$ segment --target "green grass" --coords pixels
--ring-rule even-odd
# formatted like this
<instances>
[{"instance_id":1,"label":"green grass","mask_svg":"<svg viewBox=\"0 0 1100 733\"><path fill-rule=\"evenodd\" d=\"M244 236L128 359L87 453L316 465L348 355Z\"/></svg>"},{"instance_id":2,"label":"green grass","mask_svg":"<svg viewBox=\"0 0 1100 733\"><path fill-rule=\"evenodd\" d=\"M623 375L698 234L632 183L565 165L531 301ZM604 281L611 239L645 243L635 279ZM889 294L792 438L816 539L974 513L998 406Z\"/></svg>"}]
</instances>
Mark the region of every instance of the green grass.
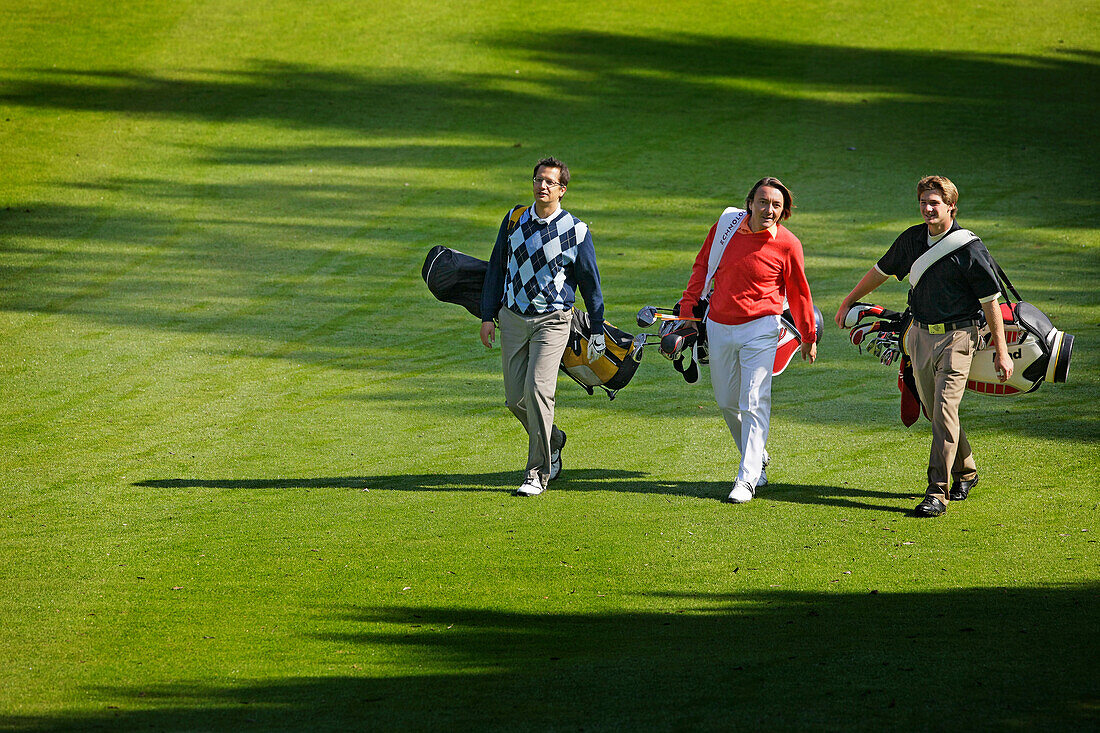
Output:
<instances>
[{"instance_id":1,"label":"green grass","mask_svg":"<svg viewBox=\"0 0 1100 733\"><path fill-rule=\"evenodd\" d=\"M300 730L305 729L1095 728L1100 721L1099 620L1100 256L1097 150L1100 12L1094 5L1040 0L950 7L860 1L769 6L747 3L594 4L286 2L0 3L0 729ZM1023 294L1077 339L1070 380L1016 400L967 395L962 412L983 476L972 498L933 522L908 516L922 490L929 426L901 427L894 375L828 329L815 367L795 363L775 384L769 489L746 507L722 505L737 455L705 384L687 385L653 352L613 404L560 380L559 423L570 433L564 478L537 501L509 497L524 457L523 431L504 409L498 354L479 347L475 318L431 298L418 275L427 248L440 242L486 257L502 213L530 196L527 170L543 154L561 155L574 168L567 206L592 225L611 321L629 329L638 306L674 302L708 226L761 175L779 175L796 193L791 229L804 241L811 287L826 316L902 228L916 221L915 180L941 171L961 186L960 222L980 233ZM893 283L875 298L900 308L905 288Z\"/></svg>"}]
</instances>

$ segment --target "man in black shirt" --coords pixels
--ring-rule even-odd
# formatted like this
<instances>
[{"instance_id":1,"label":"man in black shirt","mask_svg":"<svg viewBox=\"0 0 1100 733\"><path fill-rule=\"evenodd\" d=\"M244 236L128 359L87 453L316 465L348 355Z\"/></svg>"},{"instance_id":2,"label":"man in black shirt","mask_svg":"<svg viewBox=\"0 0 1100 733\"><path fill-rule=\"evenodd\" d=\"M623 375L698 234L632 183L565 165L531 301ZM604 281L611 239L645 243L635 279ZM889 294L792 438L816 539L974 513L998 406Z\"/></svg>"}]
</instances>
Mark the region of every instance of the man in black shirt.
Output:
<instances>
[{"instance_id":1,"label":"man in black shirt","mask_svg":"<svg viewBox=\"0 0 1100 733\"><path fill-rule=\"evenodd\" d=\"M958 410L974 356L980 345L979 331L983 314L990 331L995 352L993 361L1001 383L1012 375L1013 364L1008 354L999 299L1000 288L989 252L978 237L956 224L958 190L948 178L928 175L917 184L918 202L924 223L909 228L898 237L885 255L869 270L841 304L835 320L842 329L849 308L894 275L899 281L908 276L912 285L908 297L914 321L903 336L906 350L911 358L918 395L934 427L926 494L914 512L919 517L933 517L945 514L949 500L962 501L979 479L971 447L959 422Z\"/></svg>"}]
</instances>

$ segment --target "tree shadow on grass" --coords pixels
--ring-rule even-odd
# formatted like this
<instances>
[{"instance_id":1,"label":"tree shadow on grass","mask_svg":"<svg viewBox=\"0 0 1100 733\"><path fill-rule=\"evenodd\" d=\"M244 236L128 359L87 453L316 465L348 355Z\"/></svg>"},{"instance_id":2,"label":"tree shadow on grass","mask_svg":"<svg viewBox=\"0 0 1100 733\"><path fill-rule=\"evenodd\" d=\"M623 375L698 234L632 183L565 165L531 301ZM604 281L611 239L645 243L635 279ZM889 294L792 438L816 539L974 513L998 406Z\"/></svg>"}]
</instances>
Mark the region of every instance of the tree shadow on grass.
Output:
<instances>
[{"instance_id":1,"label":"tree shadow on grass","mask_svg":"<svg viewBox=\"0 0 1100 733\"><path fill-rule=\"evenodd\" d=\"M1032 227L1092 228L1100 211L1094 196L1074 196L1056 218L1038 203L1039 191L1054 184L1094 191L1096 95L1100 72L1096 53L1072 48L1052 57L879 49L752 38L587 31L530 35L507 33L481 39L507 57L525 60L523 78L514 78L514 64L479 73L375 70L256 60L248 70L180 70L167 74L126 69L46 69L5 71L0 102L16 109L112 113L165 122L195 120L220 125L263 122L308 133L298 144L220 145L185 138L178 148L210 168L199 183L180 173L161 177L128 170L110 178L59 182L84 203L103 193L111 204L74 204L72 194L46 201L20 201L0 214L0 238L17 243L0 249L0 310L24 314L66 314L113 326L232 339L222 353L357 370L365 374L363 399L434 411L456 408L447 389L462 380L467 364L441 376L437 354L455 350L449 307L432 303L418 276L427 247L424 211L432 210L432 236L485 256L500 213L478 223L480 205L511 203L509 176L528 167L532 138L548 101L562 120L557 139L583 162L602 231L624 232L614 244L623 258L609 262L607 292L632 292L667 275L644 270L648 248L695 233L681 256L686 269L709 222L682 212L729 196L729 181L761 168L790 170L809 211L829 209L839 232L853 221L855 240L817 249L816 282L852 282L851 252L866 241L861 223L898 215L888 196L852 196L835 182L868 179L867 191L893 191L879 179L948 162L952 170L971 171L978 211ZM1097 258L1063 247L1056 256L1036 257L1032 249L1006 253L1005 266L1028 263L1023 284L1034 299L1054 292L1083 308L1092 307ZM1100 422L1079 416L1096 389L1078 382L1076 365L1065 408L1028 415L1013 428L1041 438L1100 435ZM637 208L624 205L622 177L637 150L645 150L655 174L645 195L682 200L650 229L636 229ZM420 184L410 191L401 173L485 171L485 180L464 193L461 208L445 201L447 188ZM819 402L801 399L792 413L805 422L860 422L864 406L857 396L822 412ZM302 179L302 169L315 165L355 170L335 180ZM410 362L420 364L426 378L387 391L384 381L410 378ZM783 141L782 151L742 144L765 135ZM1038 230L1036 247L1054 248L1060 238ZM924 79L928 68L945 69L933 90ZM939 140L934 159L915 129ZM315 132L350 136L319 145ZM1059 320L1061 327L1084 336L1078 325ZM394 333L408 333L407 343L393 345ZM615 409L632 409L626 393ZM1088 358L1083 338L1076 362ZM250 169L267 167L259 180Z\"/></svg>"},{"instance_id":2,"label":"tree shadow on grass","mask_svg":"<svg viewBox=\"0 0 1100 733\"><path fill-rule=\"evenodd\" d=\"M432 137L453 133L487 134L504 140L529 139L535 109L550 100L558 107L566 134L579 131L581 140L610 133L635 146L664 137L666 127L681 135L699 124L700 111L741 124L765 111L769 126L793 124L814 134L810 150L823 155L822 139L908 143L908 153L927 157L927 146L912 142L912 131L945 120L955 131L938 145L966 156L962 164L969 169L1039 143L1056 145L1068 155L1059 164L1073 168L1072 175L1088 176L1089 154L1096 146L1087 132L1097 113L1093 91L1100 82L1100 67L1088 52L1038 56L873 48L698 34L655 35L573 30L530 34L511 32L479 39L527 67L518 79L512 62L503 62L482 73L403 69L397 76L372 70L255 59L247 70L193 69L164 74L126 69L39 68L6 73L0 102L14 107L107 112L227 123L258 120L310 129L337 129L369 135ZM929 64L943 70L934 89L924 81ZM1027 166L1045 166L1044 156L1026 155ZM345 151L316 146L319 157ZM928 106L934 104L939 113L929 122ZM1080 217L1069 216L1065 225L1076 226ZM661 145L654 154L668 155Z\"/></svg>"},{"instance_id":3,"label":"tree shadow on grass","mask_svg":"<svg viewBox=\"0 0 1100 733\"><path fill-rule=\"evenodd\" d=\"M160 730L728 730L742 728L769 730L898 730L1003 729L1094 730L1100 722L1096 651L1100 642L1100 585L1090 583L1068 586L956 589L931 592L881 593L872 588L854 594L749 589L715 593L658 593L633 600L647 609L549 613L446 606L355 606L329 609L302 637L340 650L339 663L328 676L295 676L295 660L289 657L285 676L228 683L188 681L121 686L106 681L83 692L102 710L7 718L7 725L25 730L153 729Z\"/></svg>"}]
</instances>

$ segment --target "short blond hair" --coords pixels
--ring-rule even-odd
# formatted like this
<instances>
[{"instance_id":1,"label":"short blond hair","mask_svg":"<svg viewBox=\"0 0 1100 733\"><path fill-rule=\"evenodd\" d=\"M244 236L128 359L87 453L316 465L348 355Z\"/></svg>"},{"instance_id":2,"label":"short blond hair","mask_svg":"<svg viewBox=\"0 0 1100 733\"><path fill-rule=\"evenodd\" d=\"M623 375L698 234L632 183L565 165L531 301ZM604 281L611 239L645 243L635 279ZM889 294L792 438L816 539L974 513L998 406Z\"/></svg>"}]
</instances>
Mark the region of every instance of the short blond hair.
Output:
<instances>
[{"instance_id":1,"label":"short blond hair","mask_svg":"<svg viewBox=\"0 0 1100 733\"><path fill-rule=\"evenodd\" d=\"M944 202L953 208L957 208L957 204L959 192L957 188L950 179L943 176L933 175L923 177L917 184L917 190L918 200L923 193L927 191L936 191L940 194Z\"/></svg>"}]
</instances>

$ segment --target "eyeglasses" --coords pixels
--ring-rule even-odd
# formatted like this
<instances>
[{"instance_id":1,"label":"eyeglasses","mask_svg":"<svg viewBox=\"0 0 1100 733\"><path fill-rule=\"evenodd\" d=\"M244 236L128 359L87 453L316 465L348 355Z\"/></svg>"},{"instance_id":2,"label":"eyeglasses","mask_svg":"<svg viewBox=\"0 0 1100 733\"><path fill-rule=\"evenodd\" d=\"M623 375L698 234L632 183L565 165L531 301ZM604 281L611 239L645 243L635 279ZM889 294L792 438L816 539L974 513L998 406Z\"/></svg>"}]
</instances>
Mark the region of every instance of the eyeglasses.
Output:
<instances>
[{"instance_id":1,"label":"eyeglasses","mask_svg":"<svg viewBox=\"0 0 1100 733\"><path fill-rule=\"evenodd\" d=\"M545 185L550 188L559 187L563 185L560 182L540 177L535 177L532 179L534 186L539 187Z\"/></svg>"}]
</instances>

